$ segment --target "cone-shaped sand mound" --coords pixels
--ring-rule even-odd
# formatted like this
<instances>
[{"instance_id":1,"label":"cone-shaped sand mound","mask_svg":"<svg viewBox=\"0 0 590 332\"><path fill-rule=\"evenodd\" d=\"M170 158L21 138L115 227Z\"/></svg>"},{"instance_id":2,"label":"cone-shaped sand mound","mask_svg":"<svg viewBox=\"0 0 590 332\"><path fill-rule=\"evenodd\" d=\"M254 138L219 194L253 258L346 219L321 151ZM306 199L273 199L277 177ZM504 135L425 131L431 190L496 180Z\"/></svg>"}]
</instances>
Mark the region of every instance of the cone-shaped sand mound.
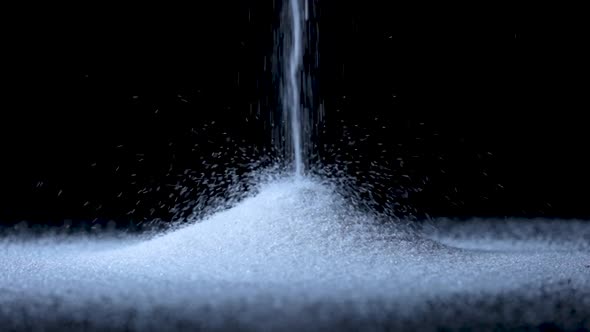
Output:
<instances>
[{"instance_id":1,"label":"cone-shaped sand mound","mask_svg":"<svg viewBox=\"0 0 590 332\"><path fill-rule=\"evenodd\" d=\"M225 210L177 230L146 240L47 239L22 241L12 238L0 239L0 323L10 329L33 329L43 326L57 329L196 329L337 329L342 330L402 328L470 327L477 328L537 326L546 321L557 321L564 327L589 326L590 308L590 250L583 244L590 231L584 223L542 223L538 221L511 222L509 235L497 231L493 221L461 224L460 228L449 222L426 237L413 234L394 224L381 225L372 216L354 210L327 185L306 178L274 180L260 187L256 194ZM544 224L542 229L530 225Z\"/></svg>"}]
</instances>

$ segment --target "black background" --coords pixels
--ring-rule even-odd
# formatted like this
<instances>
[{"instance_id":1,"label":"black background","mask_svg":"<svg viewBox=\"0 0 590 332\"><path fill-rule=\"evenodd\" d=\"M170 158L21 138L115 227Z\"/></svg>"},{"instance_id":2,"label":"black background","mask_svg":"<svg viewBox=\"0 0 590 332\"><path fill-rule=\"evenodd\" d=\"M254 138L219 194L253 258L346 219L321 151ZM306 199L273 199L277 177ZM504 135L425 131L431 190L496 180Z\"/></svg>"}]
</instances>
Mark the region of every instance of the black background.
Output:
<instances>
[{"instance_id":1,"label":"black background","mask_svg":"<svg viewBox=\"0 0 590 332\"><path fill-rule=\"evenodd\" d=\"M254 160L271 148L268 118L276 108L277 97L271 69L273 34L278 22L279 1L233 1L174 8L37 8L16 14L6 25L3 49L3 99L0 123L0 224L11 225L21 222L60 225L64 222L102 224L112 220L125 227L156 219L166 222L173 217L170 208L199 196L199 189L179 195L179 187L194 185L188 175L203 172L215 163L222 168L247 162L245 157L235 158L237 147L243 147ZM319 152L327 165L338 160L362 160L347 171L385 193L376 202L399 201L415 216L590 218L588 144L586 86L582 41L557 30L544 31L517 27L518 15L498 15L470 8L412 8L374 3L366 4L325 1L317 4L320 61L317 92L324 105L326 116ZM367 177L374 169L381 170L383 177Z\"/></svg>"}]
</instances>

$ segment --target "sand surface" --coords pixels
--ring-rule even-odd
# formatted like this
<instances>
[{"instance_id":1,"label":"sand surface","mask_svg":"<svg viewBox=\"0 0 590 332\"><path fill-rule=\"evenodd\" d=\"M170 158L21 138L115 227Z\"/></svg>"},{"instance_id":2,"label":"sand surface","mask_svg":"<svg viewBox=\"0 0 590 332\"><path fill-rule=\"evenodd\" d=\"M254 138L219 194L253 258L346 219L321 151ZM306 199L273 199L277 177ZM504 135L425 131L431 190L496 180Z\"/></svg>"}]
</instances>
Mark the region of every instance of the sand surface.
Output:
<instances>
[{"instance_id":1,"label":"sand surface","mask_svg":"<svg viewBox=\"0 0 590 332\"><path fill-rule=\"evenodd\" d=\"M4 330L162 330L341 330L386 330L392 328L429 330L470 328L481 330L503 329L590 328L590 223L552 220L477 220L462 222L440 220L416 235L394 224L382 225L369 216L351 209L328 186L309 179L284 179L262 186L259 192L230 209L180 229L147 239L93 239L86 237L23 239L16 237L0 237L0 324Z\"/></svg>"}]
</instances>

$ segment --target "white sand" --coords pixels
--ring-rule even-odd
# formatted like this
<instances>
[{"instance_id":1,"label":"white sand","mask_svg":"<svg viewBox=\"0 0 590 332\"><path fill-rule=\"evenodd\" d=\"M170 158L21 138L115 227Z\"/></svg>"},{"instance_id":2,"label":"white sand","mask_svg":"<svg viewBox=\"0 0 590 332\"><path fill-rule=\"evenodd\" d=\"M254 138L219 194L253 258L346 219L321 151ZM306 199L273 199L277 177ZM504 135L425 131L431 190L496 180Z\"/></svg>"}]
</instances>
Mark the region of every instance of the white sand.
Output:
<instances>
[{"instance_id":1,"label":"white sand","mask_svg":"<svg viewBox=\"0 0 590 332\"><path fill-rule=\"evenodd\" d=\"M438 227L420 236L413 235L394 225L377 225L371 217L351 210L326 186L308 179L275 181L263 187L258 194L243 201L233 208L213 215L206 220L148 240L95 240L73 238L66 241L48 238L36 241L8 238L0 239L0 324L8 329L195 329L310 330L335 329L342 330L399 328L429 330L437 327L491 329L497 326L508 328L536 327L551 320L564 328L590 327L590 224L581 222L529 220L489 220L464 223L440 221Z\"/></svg>"}]
</instances>

